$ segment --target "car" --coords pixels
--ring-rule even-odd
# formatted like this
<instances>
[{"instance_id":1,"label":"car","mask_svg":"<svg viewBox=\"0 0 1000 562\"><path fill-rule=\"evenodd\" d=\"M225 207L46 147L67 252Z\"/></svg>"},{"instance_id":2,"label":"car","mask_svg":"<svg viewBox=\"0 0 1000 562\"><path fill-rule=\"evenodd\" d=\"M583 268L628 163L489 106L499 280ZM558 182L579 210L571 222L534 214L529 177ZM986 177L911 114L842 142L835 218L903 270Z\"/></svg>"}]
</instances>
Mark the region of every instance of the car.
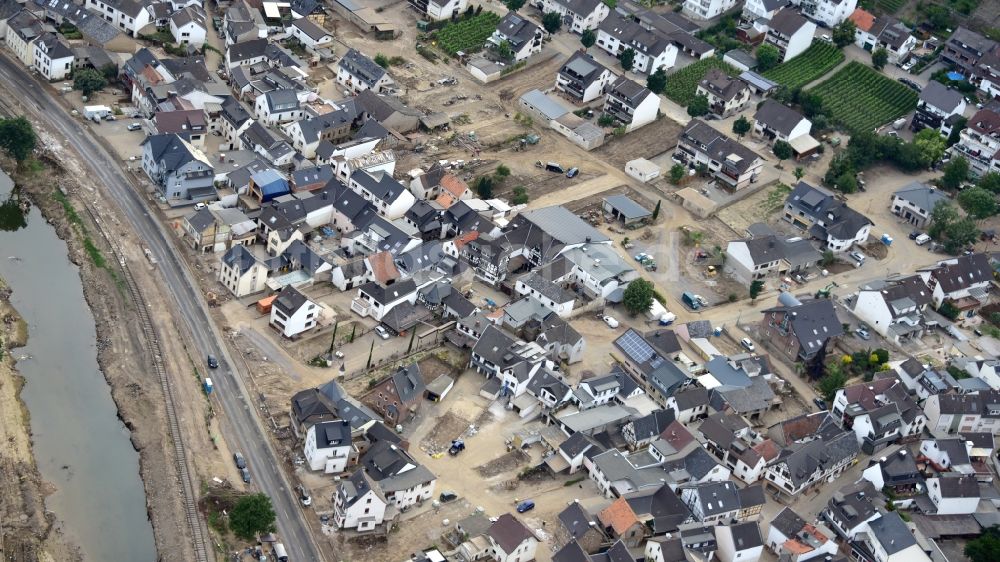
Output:
<instances>
[{"instance_id":1,"label":"car","mask_svg":"<svg viewBox=\"0 0 1000 562\"><path fill-rule=\"evenodd\" d=\"M566 173L566 177L569 178L573 178L579 174L579 169L575 167L571 167Z\"/></svg>"},{"instance_id":2,"label":"car","mask_svg":"<svg viewBox=\"0 0 1000 562\"><path fill-rule=\"evenodd\" d=\"M859 337L864 340L870 340L871 336L870 332L866 328L860 327L855 330L855 334Z\"/></svg>"},{"instance_id":3,"label":"car","mask_svg":"<svg viewBox=\"0 0 1000 562\"><path fill-rule=\"evenodd\" d=\"M240 471L241 477L244 482L248 484L251 482L251 476L249 470L246 468L241 468Z\"/></svg>"},{"instance_id":4,"label":"car","mask_svg":"<svg viewBox=\"0 0 1000 562\"><path fill-rule=\"evenodd\" d=\"M344 351L337 350L334 354L335 357L339 359L343 359L345 356L346 355L342 352Z\"/></svg>"},{"instance_id":5,"label":"car","mask_svg":"<svg viewBox=\"0 0 1000 562\"><path fill-rule=\"evenodd\" d=\"M864 255L857 251L853 251L848 255L860 265L863 264L866 258Z\"/></svg>"},{"instance_id":6,"label":"car","mask_svg":"<svg viewBox=\"0 0 1000 562\"><path fill-rule=\"evenodd\" d=\"M132 132L141 130L142 126L140 123L131 123L125 128L129 131Z\"/></svg>"},{"instance_id":7,"label":"car","mask_svg":"<svg viewBox=\"0 0 1000 562\"><path fill-rule=\"evenodd\" d=\"M918 92L922 90L921 86L913 81L906 78L900 78L897 80L901 83Z\"/></svg>"},{"instance_id":8,"label":"car","mask_svg":"<svg viewBox=\"0 0 1000 562\"><path fill-rule=\"evenodd\" d=\"M516 507L516 511L519 513L524 513L531 510L535 508L535 501L528 499L530 500L525 500L519 503Z\"/></svg>"},{"instance_id":9,"label":"car","mask_svg":"<svg viewBox=\"0 0 1000 562\"><path fill-rule=\"evenodd\" d=\"M452 456L456 456L466 448L463 440L457 439L452 441L451 445L448 452Z\"/></svg>"},{"instance_id":10,"label":"car","mask_svg":"<svg viewBox=\"0 0 1000 562\"><path fill-rule=\"evenodd\" d=\"M827 406L826 401L820 398L814 398L813 401L816 406L821 410L827 410Z\"/></svg>"},{"instance_id":11,"label":"car","mask_svg":"<svg viewBox=\"0 0 1000 562\"><path fill-rule=\"evenodd\" d=\"M913 230L908 236L910 240L916 240L922 233L918 230Z\"/></svg>"},{"instance_id":12,"label":"car","mask_svg":"<svg viewBox=\"0 0 1000 562\"><path fill-rule=\"evenodd\" d=\"M442 503L447 503L458 499L458 495L452 491L443 491L439 496L439 501Z\"/></svg>"},{"instance_id":13,"label":"car","mask_svg":"<svg viewBox=\"0 0 1000 562\"><path fill-rule=\"evenodd\" d=\"M911 59L901 66L901 70L908 72L914 67L916 63L916 59Z\"/></svg>"},{"instance_id":14,"label":"car","mask_svg":"<svg viewBox=\"0 0 1000 562\"><path fill-rule=\"evenodd\" d=\"M103 118L107 121L116 121L117 119L114 115L110 115L110 114L106 116Z\"/></svg>"},{"instance_id":15,"label":"car","mask_svg":"<svg viewBox=\"0 0 1000 562\"><path fill-rule=\"evenodd\" d=\"M619 323L614 317L610 316L605 316L604 315L603 320L609 327L613 329L618 327Z\"/></svg>"},{"instance_id":16,"label":"car","mask_svg":"<svg viewBox=\"0 0 1000 562\"><path fill-rule=\"evenodd\" d=\"M378 335L380 337L384 340L387 340L391 337L387 329L380 325L375 327L375 331Z\"/></svg>"},{"instance_id":17,"label":"car","mask_svg":"<svg viewBox=\"0 0 1000 562\"><path fill-rule=\"evenodd\" d=\"M821 35L820 39L825 42L832 42L832 40L831 36L827 34L822 34L824 35Z\"/></svg>"},{"instance_id":18,"label":"car","mask_svg":"<svg viewBox=\"0 0 1000 562\"><path fill-rule=\"evenodd\" d=\"M219 367L219 363L215 356L210 353L207 357L207 364L210 369L216 369Z\"/></svg>"},{"instance_id":19,"label":"car","mask_svg":"<svg viewBox=\"0 0 1000 562\"><path fill-rule=\"evenodd\" d=\"M299 493L299 499L302 505L306 507L310 506L312 502L311 496L309 495L304 486L300 484L296 487Z\"/></svg>"},{"instance_id":20,"label":"car","mask_svg":"<svg viewBox=\"0 0 1000 562\"><path fill-rule=\"evenodd\" d=\"M195 204L194 208L197 212L198 211L202 210L208 207L206 204L202 202L200 202Z\"/></svg>"},{"instance_id":21,"label":"car","mask_svg":"<svg viewBox=\"0 0 1000 562\"><path fill-rule=\"evenodd\" d=\"M740 342L742 346L747 350L752 352L755 350L755 346L750 338L743 337Z\"/></svg>"},{"instance_id":22,"label":"car","mask_svg":"<svg viewBox=\"0 0 1000 562\"><path fill-rule=\"evenodd\" d=\"M245 469L247 466L245 459L240 452L235 452L233 455L234 463L238 469Z\"/></svg>"}]
</instances>

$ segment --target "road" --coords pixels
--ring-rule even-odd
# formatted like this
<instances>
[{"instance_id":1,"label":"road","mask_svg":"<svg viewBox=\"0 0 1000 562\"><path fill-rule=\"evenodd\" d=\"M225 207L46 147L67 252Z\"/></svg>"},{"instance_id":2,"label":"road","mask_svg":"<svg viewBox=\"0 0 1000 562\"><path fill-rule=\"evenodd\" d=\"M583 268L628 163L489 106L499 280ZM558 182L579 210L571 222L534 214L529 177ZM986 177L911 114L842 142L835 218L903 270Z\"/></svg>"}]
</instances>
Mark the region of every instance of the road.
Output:
<instances>
[{"instance_id":1,"label":"road","mask_svg":"<svg viewBox=\"0 0 1000 562\"><path fill-rule=\"evenodd\" d=\"M279 534L293 560L320 561L324 559L310 532L302 511L280 467L280 461L271 446L266 431L254 410L254 400L244 384L242 375L231 368L240 364L232 360L221 334L207 313L208 308L194 279L160 222L150 214L143 198L130 184L119 164L62 105L24 69L5 55L0 57L0 78L9 92L23 101L36 118L61 134L67 144L79 154L97 182L105 190L104 196L118 205L135 232L159 261L163 285L172 296L197 348L205 355L211 353L225 360L219 376L213 376L217 396L225 415L225 433L232 449L241 451L247 459L256 484L271 497L276 514Z\"/></svg>"}]
</instances>

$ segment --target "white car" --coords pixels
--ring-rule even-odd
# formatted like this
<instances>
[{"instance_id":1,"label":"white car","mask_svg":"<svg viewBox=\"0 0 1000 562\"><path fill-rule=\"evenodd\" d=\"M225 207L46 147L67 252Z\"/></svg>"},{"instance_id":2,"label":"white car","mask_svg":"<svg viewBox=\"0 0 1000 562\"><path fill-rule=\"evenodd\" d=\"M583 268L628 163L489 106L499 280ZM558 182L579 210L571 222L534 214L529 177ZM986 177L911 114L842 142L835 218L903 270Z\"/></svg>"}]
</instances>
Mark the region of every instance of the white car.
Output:
<instances>
[{"instance_id":1,"label":"white car","mask_svg":"<svg viewBox=\"0 0 1000 562\"><path fill-rule=\"evenodd\" d=\"M603 316L603 320L609 327L613 329L619 327L619 323L614 317L610 316Z\"/></svg>"},{"instance_id":2,"label":"white car","mask_svg":"<svg viewBox=\"0 0 1000 562\"><path fill-rule=\"evenodd\" d=\"M747 350L751 352L755 351L755 346L751 339L745 337L741 339L741 345Z\"/></svg>"},{"instance_id":3,"label":"white car","mask_svg":"<svg viewBox=\"0 0 1000 562\"><path fill-rule=\"evenodd\" d=\"M848 255L857 262L859 266L864 264L865 260L865 256L859 252L853 251Z\"/></svg>"},{"instance_id":4,"label":"white car","mask_svg":"<svg viewBox=\"0 0 1000 562\"><path fill-rule=\"evenodd\" d=\"M383 326L380 325L375 327L375 331L382 339L387 340L391 337L389 333Z\"/></svg>"},{"instance_id":5,"label":"white car","mask_svg":"<svg viewBox=\"0 0 1000 562\"><path fill-rule=\"evenodd\" d=\"M337 350L334 354L335 357L341 359L343 359L345 356L346 355L342 352L344 351Z\"/></svg>"}]
</instances>

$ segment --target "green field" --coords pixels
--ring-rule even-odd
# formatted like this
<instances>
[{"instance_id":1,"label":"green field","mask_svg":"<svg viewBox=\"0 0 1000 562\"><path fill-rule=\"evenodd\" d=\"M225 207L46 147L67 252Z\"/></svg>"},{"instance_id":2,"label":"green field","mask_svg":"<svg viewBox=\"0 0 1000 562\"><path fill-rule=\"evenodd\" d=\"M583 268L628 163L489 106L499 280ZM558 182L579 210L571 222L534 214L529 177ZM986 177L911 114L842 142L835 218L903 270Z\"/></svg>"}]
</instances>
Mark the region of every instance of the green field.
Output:
<instances>
[{"instance_id":1,"label":"green field","mask_svg":"<svg viewBox=\"0 0 1000 562\"><path fill-rule=\"evenodd\" d=\"M880 8L885 12L889 14L894 14L905 4L905 0L877 0L876 5Z\"/></svg>"},{"instance_id":2,"label":"green field","mask_svg":"<svg viewBox=\"0 0 1000 562\"><path fill-rule=\"evenodd\" d=\"M682 106L687 106L695 96L698 84L711 68L718 68L733 76L737 76L741 73L737 69L715 57L711 57L691 64L668 76L664 95Z\"/></svg>"},{"instance_id":3,"label":"green field","mask_svg":"<svg viewBox=\"0 0 1000 562\"><path fill-rule=\"evenodd\" d=\"M822 99L824 111L835 121L841 124L853 133L873 130L904 115L916 107L918 94L904 85L861 63L851 62L827 80L809 90L819 95Z\"/></svg>"},{"instance_id":4,"label":"green field","mask_svg":"<svg viewBox=\"0 0 1000 562\"><path fill-rule=\"evenodd\" d=\"M765 72L763 76L791 89L800 88L824 75L843 61L845 57L844 53L833 44L822 41L816 41L804 52L788 61L777 66Z\"/></svg>"},{"instance_id":5,"label":"green field","mask_svg":"<svg viewBox=\"0 0 1000 562\"><path fill-rule=\"evenodd\" d=\"M484 11L477 16L449 24L437 32L436 39L438 45L449 54L454 55L460 51L467 52L476 52L482 48L487 38L491 36L502 17L492 12Z\"/></svg>"}]
</instances>

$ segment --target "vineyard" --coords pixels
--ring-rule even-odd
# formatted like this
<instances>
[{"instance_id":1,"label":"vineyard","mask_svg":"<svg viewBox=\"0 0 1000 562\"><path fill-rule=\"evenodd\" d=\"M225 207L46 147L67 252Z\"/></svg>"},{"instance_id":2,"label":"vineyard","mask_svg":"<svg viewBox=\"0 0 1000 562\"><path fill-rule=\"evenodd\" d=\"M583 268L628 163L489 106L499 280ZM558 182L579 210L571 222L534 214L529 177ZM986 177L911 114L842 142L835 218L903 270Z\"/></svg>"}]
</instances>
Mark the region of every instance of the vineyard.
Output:
<instances>
[{"instance_id":1,"label":"vineyard","mask_svg":"<svg viewBox=\"0 0 1000 562\"><path fill-rule=\"evenodd\" d=\"M877 0L876 5L880 8L885 12L889 14L893 14L897 12L902 7L906 0Z\"/></svg>"},{"instance_id":2,"label":"vineyard","mask_svg":"<svg viewBox=\"0 0 1000 562\"><path fill-rule=\"evenodd\" d=\"M486 41L496 29L501 17L495 13L484 11L478 15L458 22L449 24L439 31L436 36L437 43L447 54L454 55L460 51L467 52L475 52L481 49Z\"/></svg>"},{"instance_id":3,"label":"vineyard","mask_svg":"<svg viewBox=\"0 0 1000 562\"><path fill-rule=\"evenodd\" d=\"M806 51L786 62L779 65L764 73L765 77L791 89L800 88L824 75L843 61L845 57L844 53L833 44L822 41L816 41Z\"/></svg>"},{"instance_id":4,"label":"vineyard","mask_svg":"<svg viewBox=\"0 0 1000 562\"><path fill-rule=\"evenodd\" d=\"M739 71L733 67L717 58L711 57L691 64L668 76L667 83L664 93L668 98L683 106L687 106L695 96L698 84L709 70L713 68L718 68L733 76L739 75Z\"/></svg>"},{"instance_id":5,"label":"vineyard","mask_svg":"<svg viewBox=\"0 0 1000 562\"><path fill-rule=\"evenodd\" d=\"M810 90L820 96L825 113L853 133L873 130L915 109L917 102L917 93L905 86L858 62L851 62L827 80Z\"/></svg>"}]
</instances>

